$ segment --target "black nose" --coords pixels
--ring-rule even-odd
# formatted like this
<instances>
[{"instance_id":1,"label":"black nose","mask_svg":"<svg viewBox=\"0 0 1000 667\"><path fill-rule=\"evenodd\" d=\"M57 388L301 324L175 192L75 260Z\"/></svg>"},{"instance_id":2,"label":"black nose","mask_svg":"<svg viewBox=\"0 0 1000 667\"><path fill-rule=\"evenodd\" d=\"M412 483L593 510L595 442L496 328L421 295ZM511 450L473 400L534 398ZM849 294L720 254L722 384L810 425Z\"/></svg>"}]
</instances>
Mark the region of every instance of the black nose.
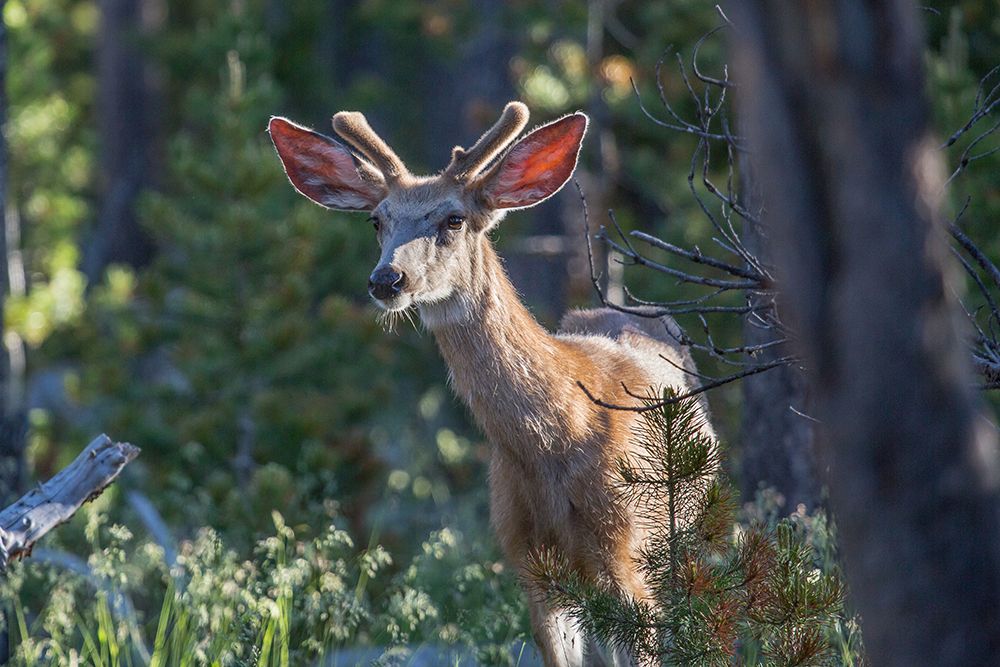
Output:
<instances>
[{"instance_id":1,"label":"black nose","mask_svg":"<svg viewBox=\"0 0 1000 667\"><path fill-rule=\"evenodd\" d=\"M376 269L371 275L368 284L369 293L375 298L381 300L385 300L394 297L399 294L405 285L405 275L390 266L384 266Z\"/></svg>"}]
</instances>

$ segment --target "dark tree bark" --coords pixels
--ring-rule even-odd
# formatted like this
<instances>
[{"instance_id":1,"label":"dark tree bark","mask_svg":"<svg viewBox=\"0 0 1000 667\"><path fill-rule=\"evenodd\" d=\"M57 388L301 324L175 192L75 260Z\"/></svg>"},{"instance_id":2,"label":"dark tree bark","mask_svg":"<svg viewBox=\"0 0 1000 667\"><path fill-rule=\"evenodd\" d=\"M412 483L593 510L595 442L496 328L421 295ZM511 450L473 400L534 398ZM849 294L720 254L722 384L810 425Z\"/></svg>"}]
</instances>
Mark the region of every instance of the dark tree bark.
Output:
<instances>
[{"instance_id":1,"label":"dark tree bark","mask_svg":"<svg viewBox=\"0 0 1000 667\"><path fill-rule=\"evenodd\" d=\"M139 268L149 262L153 252L151 239L138 223L135 210L137 197L152 181L157 121L157 100L153 72L144 54L141 42L143 34L162 17L160 0L99 0L101 16L98 43L98 109L101 145L102 198L97 226L85 251L83 269L91 283L99 281L108 264L121 263Z\"/></svg>"},{"instance_id":2,"label":"dark tree bark","mask_svg":"<svg viewBox=\"0 0 1000 667\"><path fill-rule=\"evenodd\" d=\"M815 464L813 422L802 415L809 412L806 380L798 365L781 365L767 372L749 376L741 381L742 409L739 477L743 499L752 500L760 487L771 487L784 497L786 509L794 509L801 503L809 509L816 507L821 499L821 491ZM784 334L775 328L761 325L756 315L751 313L743 322L743 345L753 347L762 346L781 339ZM773 264L771 244L758 226L745 221L743 227L742 240L747 249L766 264ZM743 204L752 211L759 211L758 198L752 184L750 159L744 159L740 165ZM760 349L751 360L755 364L770 363L789 355L788 344ZM750 294L749 299L765 304L772 296Z\"/></svg>"},{"instance_id":3,"label":"dark tree bark","mask_svg":"<svg viewBox=\"0 0 1000 667\"><path fill-rule=\"evenodd\" d=\"M1000 652L1000 472L995 433L980 415L959 332L943 233L938 224L938 203L943 181L924 94L923 41L917 5L905 0L876 3L857 0L776 3L742 0L731 3L740 101L746 116L784 296L814 395L815 414L823 424L817 447L839 528L851 599L859 612L872 665L994 665Z\"/></svg>"},{"instance_id":4,"label":"dark tree bark","mask_svg":"<svg viewBox=\"0 0 1000 667\"><path fill-rule=\"evenodd\" d=\"M821 499L813 452L813 423L801 414L808 412L806 379L795 365L782 365L771 370L744 378L741 382L742 400L740 467L741 492L744 499L751 501L760 487L771 487L784 497L786 508L793 509L802 504L811 509L817 506ZM764 345L775 340L776 332L745 321L743 344L749 346ZM754 364L766 364L787 356L788 350L781 346L764 349L753 358Z\"/></svg>"},{"instance_id":5,"label":"dark tree bark","mask_svg":"<svg viewBox=\"0 0 1000 667\"><path fill-rule=\"evenodd\" d=\"M469 3L475 10L475 26L467 36L457 38L455 57L446 59L429 49L420 55L423 60L421 78L426 90L436 91L423 102L421 121L423 128L421 158L431 169L439 169L449 158L453 145L470 145L495 122L505 104L517 96L511 77L509 63L516 53L516 43L503 27L505 9L503 4L485 0L473 0ZM441 104L442 99L450 100L448 104Z\"/></svg>"}]
</instances>

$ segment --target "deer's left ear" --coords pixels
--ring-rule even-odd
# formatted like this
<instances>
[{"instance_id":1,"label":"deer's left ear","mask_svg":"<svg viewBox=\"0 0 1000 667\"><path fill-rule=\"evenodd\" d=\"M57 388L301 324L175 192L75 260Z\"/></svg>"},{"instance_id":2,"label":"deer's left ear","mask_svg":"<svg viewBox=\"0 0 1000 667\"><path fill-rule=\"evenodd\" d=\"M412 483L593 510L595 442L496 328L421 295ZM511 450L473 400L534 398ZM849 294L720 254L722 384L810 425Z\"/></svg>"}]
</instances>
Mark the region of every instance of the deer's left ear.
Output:
<instances>
[{"instance_id":1,"label":"deer's left ear","mask_svg":"<svg viewBox=\"0 0 1000 667\"><path fill-rule=\"evenodd\" d=\"M545 125L533 131L524 137L495 165L480 179L478 185L485 204L494 209L515 209L533 206L559 191L569 179L575 169L582 142L589 121L585 114L577 112Z\"/></svg>"}]
</instances>

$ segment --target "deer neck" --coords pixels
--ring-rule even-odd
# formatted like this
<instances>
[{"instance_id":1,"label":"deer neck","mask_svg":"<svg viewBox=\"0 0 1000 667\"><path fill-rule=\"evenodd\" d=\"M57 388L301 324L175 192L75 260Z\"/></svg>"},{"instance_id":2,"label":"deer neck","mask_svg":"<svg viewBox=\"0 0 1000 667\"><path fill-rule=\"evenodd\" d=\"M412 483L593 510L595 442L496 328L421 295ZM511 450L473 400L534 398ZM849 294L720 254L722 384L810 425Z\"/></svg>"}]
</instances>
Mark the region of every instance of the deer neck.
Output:
<instances>
[{"instance_id":1,"label":"deer neck","mask_svg":"<svg viewBox=\"0 0 1000 667\"><path fill-rule=\"evenodd\" d=\"M553 450L558 448L560 437L579 429L582 416L572 399L574 386L570 364L562 345L535 320L520 300L490 242L484 238L474 259L469 283L460 295L438 304L420 307L422 320L432 331L449 369L453 389L470 408L491 442L505 449L515 450L521 456L533 449Z\"/></svg>"}]
</instances>

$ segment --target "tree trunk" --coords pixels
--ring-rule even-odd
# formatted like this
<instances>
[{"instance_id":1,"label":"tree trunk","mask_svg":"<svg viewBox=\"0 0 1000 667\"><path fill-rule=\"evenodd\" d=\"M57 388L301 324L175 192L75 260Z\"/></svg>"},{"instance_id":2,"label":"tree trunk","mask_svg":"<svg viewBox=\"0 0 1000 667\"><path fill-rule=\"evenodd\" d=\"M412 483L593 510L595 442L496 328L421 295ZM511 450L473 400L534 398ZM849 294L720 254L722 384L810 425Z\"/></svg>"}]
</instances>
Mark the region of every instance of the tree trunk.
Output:
<instances>
[{"instance_id":1,"label":"tree trunk","mask_svg":"<svg viewBox=\"0 0 1000 667\"><path fill-rule=\"evenodd\" d=\"M821 491L815 466L813 421L803 415L809 412L807 384L801 368L791 365L782 365L763 373L747 377L741 381L742 401L741 439L739 473L742 495L745 500L752 500L759 489L763 487L775 489L785 500L785 508L791 510L802 504L811 510L820 502ZM768 265L773 263L770 243L758 225L746 221L743 226L742 240L748 250ZM747 346L764 345L780 339L784 334L775 328L762 326L751 314L745 319L743 327L743 344ZM754 185L751 160L746 156L740 163L742 204L761 218L759 200ZM755 363L767 363L789 355L787 344L760 350L751 361ZM750 295L751 299L764 305L769 296Z\"/></svg>"},{"instance_id":2,"label":"tree trunk","mask_svg":"<svg viewBox=\"0 0 1000 667\"><path fill-rule=\"evenodd\" d=\"M791 510L802 504L811 509L820 504L820 487L815 468L813 448L813 424L808 418L796 413L808 413L806 380L799 368L793 365L785 365L742 379L742 415L740 435L741 441L739 471L742 497L751 501L760 488L771 488L781 494L785 501L785 508ZM749 346L765 344L775 340L776 331L762 328L748 321L743 326L743 344ZM773 362L789 353L783 345L762 350L753 359L754 364ZM743 235L744 241L749 241L751 236Z\"/></svg>"},{"instance_id":3,"label":"tree trunk","mask_svg":"<svg viewBox=\"0 0 1000 667\"><path fill-rule=\"evenodd\" d=\"M11 367L6 345L0 340L0 503L5 503L17 497L23 488L24 467L23 458L25 424L21 405L11 397L12 378ZM4 327L3 311L9 289L8 250L6 229L8 172L7 143L4 129L0 133L0 215L5 222L0 229L0 332ZM0 129L6 127L8 103L6 92L7 52L7 37L5 24L0 20ZM0 15L3 11L5 0L0 0Z\"/></svg>"},{"instance_id":4,"label":"tree trunk","mask_svg":"<svg viewBox=\"0 0 1000 667\"><path fill-rule=\"evenodd\" d=\"M141 39L162 16L161 0L99 0L101 16L98 44L98 107L101 147L102 198L97 226L85 251L83 269L90 283L99 282L108 264L121 263L139 268L149 262L153 252L151 239L138 223L135 210L137 198L143 189L151 184L157 121L155 111L157 107L153 73L143 51Z\"/></svg>"},{"instance_id":5,"label":"tree trunk","mask_svg":"<svg viewBox=\"0 0 1000 667\"><path fill-rule=\"evenodd\" d=\"M817 417L823 424L817 446L838 523L851 600L860 612L868 655L875 665L993 665L1000 654L1000 470L994 429L979 415L960 335L944 237L937 218L943 179L924 94L922 30L916 5L905 0L786 3L740 0L731 4L740 100L749 123L750 147L754 152L784 298L808 372Z\"/></svg>"},{"instance_id":6,"label":"tree trunk","mask_svg":"<svg viewBox=\"0 0 1000 667\"><path fill-rule=\"evenodd\" d=\"M9 417L10 405L8 390L11 378L10 367L5 345L0 340L0 507L16 498L23 485L23 437L12 427L14 423ZM6 129L8 102L6 93L7 55L7 34L5 22L0 19L0 219L6 223L0 227L0 333L5 329L4 309L9 287L8 282L6 227L8 171ZM0 664L6 664L10 658L10 645L7 624L0 631ZM0 17L4 14L5 0L0 0Z\"/></svg>"}]
</instances>

